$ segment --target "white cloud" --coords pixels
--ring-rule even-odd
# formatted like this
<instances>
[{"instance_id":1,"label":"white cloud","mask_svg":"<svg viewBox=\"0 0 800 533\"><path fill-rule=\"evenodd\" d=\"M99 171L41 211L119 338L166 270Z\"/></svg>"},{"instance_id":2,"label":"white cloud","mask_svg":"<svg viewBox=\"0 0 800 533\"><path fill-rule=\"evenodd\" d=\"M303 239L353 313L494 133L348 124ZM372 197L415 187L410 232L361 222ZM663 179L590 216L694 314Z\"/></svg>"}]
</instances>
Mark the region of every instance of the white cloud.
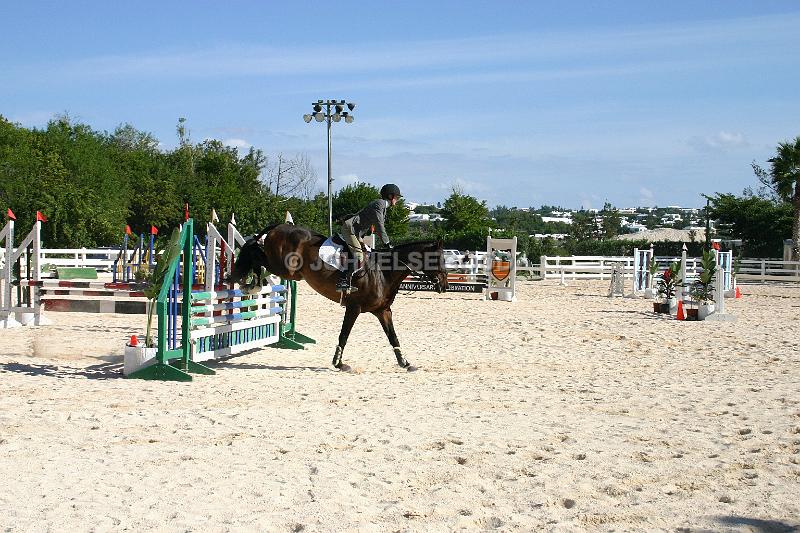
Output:
<instances>
[{"instance_id":1,"label":"white cloud","mask_svg":"<svg viewBox=\"0 0 800 533\"><path fill-rule=\"evenodd\" d=\"M360 178L358 174L350 173L352 174L346 174L334 177L334 189L340 189L349 185L353 185L358 182L362 182L366 181ZM324 184L328 177L323 177L322 180Z\"/></svg>"},{"instance_id":2,"label":"white cloud","mask_svg":"<svg viewBox=\"0 0 800 533\"><path fill-rule=\"evenodd\" d=\"M221 141L224 145L242 150L249 150L253 145L247 141L243 139L235 138L231 138Z\"/></svg>"},{"instance_id":3,"label":"white cloud","mask_svg":"<svg viewBox=\"0 0 800 533\"><path fill-rule=\"evenodd\" d=\"M749 146L749 143L743 134L738 132L734 133L725 131L721 131L714 135L702 137L698 136L693 137L688 140L688 144L696 150L701 152L714 151L725 151L725 150Z\"/></svg>"},{"instance_id":4,"label":"white cloud","mask_svg":"<svg viewBox=\"0 0 800 533\"><path fill-rule=\"evenodd\" d=\"M345 74L345 79L352 79L352 75L384 72L396 77L399 70L426 69L427 73L416 72L411 84L480 83L501 81L508 77L517 81L571 77L620 75L632 71L657 69L659 65L674 69L684 69L687 63L704 65L708 62L687 53L681 53L682 60L672 61L659 54L667 48L693 52L700 47L738 45L744 51L753 39L761 45L776 45L786 35L794 35L798 22L796 14L698 22L681 25L647 26L631 30L566 31L543 33L522 33L450 39L364 43L348 46L272 46L237 44L195 49L140 50L133 54L86 57L51 65L32 65L22 70L37 78L46 72L49 80L61 78L81 80L114 77L156 78L254 76L306 76L309 72ZM582 62L569 67L555 68L549 66L554 59L577 60ZM752 59L763 57L764 49L753 47ZM434 72L443 69L462 68L459 74ZM410 82L406 76L387 81L394 83ZM503 68L494 72L477 72L484 67ZM620 57L618 64L608 64L607 57ZM24 72L12 72L10 78L20 79ZM357 86L375 81L360 79Z\"/></svg>"},{"instance_id":5,"label":"white cloud","mask_svg":"<svg viewBox=\"0 0 800 533\"><path fill-rule=\"evenodd\" d=\"M734 146L739 146L747 144L742 133L733 133L722 131L716 137L714 141L723 146L727 145Z\"/></svg>"},{"instance_id":6,"label":"white cloud","mask_svg":"<svg viewBox=\"0 0 800 533\"><path fill-rule=\"evenodd\" d=\"M639 191L640 196L639 201L639 205L646 206L653 205L655 197L654 193L649 189L645 187L641 187Z\"/></svg>"},{"instance_id":7,"label":"white cloud","mask_svg":"<svg viewBox=\"0 0 800 533\"><path fill-rule=\"evenodd\" d=\"M449 181L439 182L433 188L447 192L447 196L454 188L465 194L474 195L484 193L490 190L486 184L476 181L469 180L462 178L455 178Z\"/></svg>"}]
</instances>

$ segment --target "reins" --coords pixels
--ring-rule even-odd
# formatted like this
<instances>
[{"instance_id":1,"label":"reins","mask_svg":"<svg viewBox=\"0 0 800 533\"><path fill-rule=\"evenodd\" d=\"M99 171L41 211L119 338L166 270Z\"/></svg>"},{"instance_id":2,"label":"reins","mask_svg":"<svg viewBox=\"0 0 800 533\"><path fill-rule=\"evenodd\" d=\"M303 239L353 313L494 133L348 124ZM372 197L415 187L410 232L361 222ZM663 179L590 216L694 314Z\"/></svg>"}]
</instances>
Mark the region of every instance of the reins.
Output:
<instances>
[{"instance_id":1,"label":"reins","mask_svg":"<svg viewBox=\"0 0 800 533\"><path fill-rule=\"evenodd\" d=\"M408 263L397 257L397 261L401 264L408 269L411 274L415 274L422 278L427 278L431 280L434 285L436 291L438 292L441 287L441 283L438 278L424 271L416 270L409 266ZM415 291L403 291L407 294L411 294Z\"/></svg>"}]
</instances>

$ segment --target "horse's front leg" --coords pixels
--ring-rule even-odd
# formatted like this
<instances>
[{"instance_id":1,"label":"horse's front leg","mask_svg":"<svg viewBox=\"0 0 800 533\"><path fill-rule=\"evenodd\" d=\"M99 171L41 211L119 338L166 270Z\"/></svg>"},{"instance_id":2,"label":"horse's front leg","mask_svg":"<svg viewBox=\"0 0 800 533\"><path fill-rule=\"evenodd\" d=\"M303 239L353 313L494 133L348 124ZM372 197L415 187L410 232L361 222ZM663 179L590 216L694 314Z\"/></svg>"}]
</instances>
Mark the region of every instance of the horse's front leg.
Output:
<instances>
[{"instance_id":1,"label":"horse's front leg","mask_svg":"<svg viewBox=\"0 0 800 533\"><path fill-rule=\"evenodd\" d=\"M393 325L392 312L390 308L387 308L383 310L372 312L378 319L393 349L400 367L405 369L410 372L418 369L409 363L403 356L400 348L400 344Z\"/></svg>"},{"instance_id":2,"label":"horse's front leg","mask_svg":"<svg viewBox=\"0 0 800 533\"><path fill-rule=\"evenodd\" d=\"M345 315L339 337L339 340L332 363L334 367L342 371L348 372L351 371L351 367L343 363L342 360L343 351L353 326L361 310L359 305L348 305L346 308Z\"/></svg>"}]
</instances>

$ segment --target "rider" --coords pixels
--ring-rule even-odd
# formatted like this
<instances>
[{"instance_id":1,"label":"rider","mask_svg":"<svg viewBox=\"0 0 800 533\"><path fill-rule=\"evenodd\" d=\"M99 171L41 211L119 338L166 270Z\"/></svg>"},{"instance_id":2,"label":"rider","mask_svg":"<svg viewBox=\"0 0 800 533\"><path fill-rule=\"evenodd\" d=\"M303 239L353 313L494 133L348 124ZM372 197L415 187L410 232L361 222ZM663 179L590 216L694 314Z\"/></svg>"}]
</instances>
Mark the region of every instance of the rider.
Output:
<instances>
[{"instance_id":1,"label":"rider","mask_svg":"<svg viewBox=\"0 0 800 533\"><path fill-rule=\"evenodd\" d=\"M357 290L351 283L351 277L355 269L355 265L360 264L364 258L362 247L362 237L369 233L373 226L380 239L388 248L392 248L388 235L385 229L385 221L386 211L389 207L394 206L401 197L400 188L394 184L385 184L380 191L381 198L372 201L355 215L345 220L341 227L341 234L347 244L351 254L351 260L348 260L346 268L340 275L335 289L340 292L348 292Z\"/></svg>"}]
</instances>

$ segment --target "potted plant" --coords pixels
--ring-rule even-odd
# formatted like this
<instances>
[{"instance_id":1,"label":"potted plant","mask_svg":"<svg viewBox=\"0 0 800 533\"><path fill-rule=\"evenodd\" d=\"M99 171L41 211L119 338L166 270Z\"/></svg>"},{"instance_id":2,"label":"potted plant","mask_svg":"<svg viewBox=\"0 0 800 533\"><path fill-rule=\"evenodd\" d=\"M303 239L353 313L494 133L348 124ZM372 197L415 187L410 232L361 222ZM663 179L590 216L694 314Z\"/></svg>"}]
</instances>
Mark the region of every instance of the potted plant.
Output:
<instances>
[{"instance_id":1,"label":"potted plant","mask_svg":"<svg viewBox=\"0 0 800 533\"><path fill-rule=\"evenodd\" d=\"M710 314L714 312L714 284L717 267L713 252L708 250L704 250L701 262L702 271L698 278L694 281L690 290L693 299L698 302L698 307L697 320L703 320Z\"/></svg>"},{"instance_id":2,"label":"potted plant","mask_svg":"<svg viewBox=\"0 0 800 533\"><path fill-rule=\"evenodd\" d=\"M147 287L143 289L144 295L148 298L146 331L144 344L137 344L129 343L125 348L124 368L123 372L127 375L147 366L155 362L158 349L153 339L151 326L153 313L156 308L156 300L164 284L172 281L165 278L170 265L181 253L180 242L180 228L175 228L163 252L159 255L155 267L151 270L140 269L137 273L137 282L147 283Z\"/></svg>"},{"instance_id":3,"label":"potted plant","mask_svg":"<svg viewBox=\"0 0 800 533\"><path fill-rule=\"evenodd\" d=\"M680 262L672 262L663 272L657 284L658 297L662 298L657 312L664 313L670 313L677 308L677 301L675 297L675 287L679 282L680 266ZM655 310L656 304L653 305Z\"/></svg>"},{"instance_id":4,"label":"potted plant","mask_svg":"<svg viewBox=\"0 0 800 533\"><path fill-rule=\"evenodd\" d=\"M685 320L692 321L698 321L698 312L699 310L692 300L692 302L686 302L689 304L685 308L686 315Z\"/></svg>"},{"instance_id":5,"label":"potted plant","mask_svg":"<svg viewBox=\"0 0 800 533\"><path fill-rule=\"evenodd\" d=\"M685 317L684 319L688 321L698 321L698 304L693 290L693 286L690 286L687 292L688 296L688 299L683 300L684 305Z\"/></svg>"}]
</instances>

